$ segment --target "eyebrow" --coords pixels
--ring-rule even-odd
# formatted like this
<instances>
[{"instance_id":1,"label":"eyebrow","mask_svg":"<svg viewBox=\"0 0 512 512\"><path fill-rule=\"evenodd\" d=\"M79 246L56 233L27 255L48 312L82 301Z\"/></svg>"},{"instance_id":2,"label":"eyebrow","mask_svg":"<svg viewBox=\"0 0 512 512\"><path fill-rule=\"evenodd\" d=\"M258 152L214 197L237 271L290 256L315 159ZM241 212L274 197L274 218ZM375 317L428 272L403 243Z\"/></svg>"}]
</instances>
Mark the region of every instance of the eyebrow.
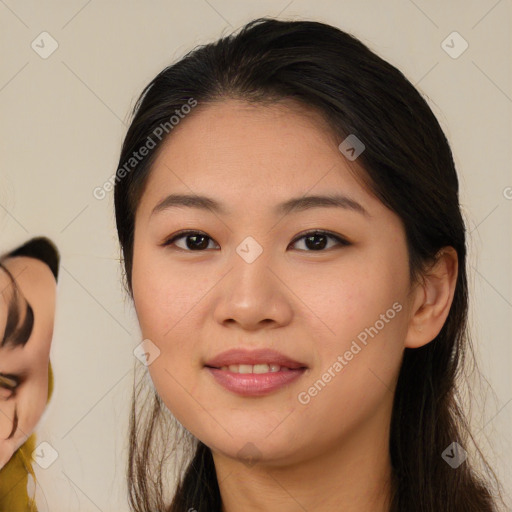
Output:
<instances>
[{"instance_id":1,"label":"eyebrow","mask_svg":"<svg viewBox=\"0 0 512 512\"><path fill-rule=\"evenodd\" d=\"M290 199L275 206L273 211L277 215L285 215L291 213L304 211L312 208L327 207L334 207L341 208L359 213L367 217L371 217L368 211L358 202L342 194L335 194L331 195L316 195L304 196ZM171 194L166 197L157 204L153 209L150 216L156 213L164 211L174 207L186 207L207 210L226 216L229 212L221 203L214 199L205 196L181 194Z\"/></svg>"},{"instance_id":2,"label":"eyebrow","mask_svg":"<svg viewBox=\"0 0 512 512\"><path fill-rule=\"evenodd\" d=\"M18 296L18 287L12 275L4 266L0 266L9 276L13 285L14 292L11 296L8 307L7 321L3 337L0 343L0 347L11 345L14 347L25 345L30 337L33 329L34 321L34 314L31 306L26 299L22 296L26 305L24 319L20 326L18 327L20 316L20 311L17 300Z\"/></svg>"}]
</instances>

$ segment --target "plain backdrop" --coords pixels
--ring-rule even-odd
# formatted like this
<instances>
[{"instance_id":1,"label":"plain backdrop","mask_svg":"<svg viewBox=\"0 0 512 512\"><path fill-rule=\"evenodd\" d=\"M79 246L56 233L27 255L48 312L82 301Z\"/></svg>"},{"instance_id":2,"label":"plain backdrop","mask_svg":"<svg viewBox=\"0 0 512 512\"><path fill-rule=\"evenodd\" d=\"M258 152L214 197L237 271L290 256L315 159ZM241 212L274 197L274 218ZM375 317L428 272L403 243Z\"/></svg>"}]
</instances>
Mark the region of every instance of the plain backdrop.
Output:
<instances>
[{"instance_id":1,"label":"plain backdrop","mask_svg":"<svg viewBox=\"0 0 512 512\"><path fill-rule=\"evenodd\" d=\"M470 238L471 325L482 371L493 390L475 412L477 438L493 461L508 493L512 487L512 286L511 66L511 0L405 0L377 1L291 0L237 1L233 0L131 1L38 1L0 0L0 249L1 253L36 235L46 234L56 242L62 255L55 329L51 354L55 375L55 393L38 427L38 442L47 441L59 456L47 470L36 466L40 512L98 511L117 512L128 510L125 480L127 426L134 365L133 349L141 340L133 309L122 288L111 192L101 201L92 192L114 174L130 111L143 87L166 66L197 45L207 43L234 30L253 18L266 15L288 19L310 19L329 23L351 33L399 69L419 88L438 118L450 142L460 177L462 204Z\"/></svg>"}]
</instances>

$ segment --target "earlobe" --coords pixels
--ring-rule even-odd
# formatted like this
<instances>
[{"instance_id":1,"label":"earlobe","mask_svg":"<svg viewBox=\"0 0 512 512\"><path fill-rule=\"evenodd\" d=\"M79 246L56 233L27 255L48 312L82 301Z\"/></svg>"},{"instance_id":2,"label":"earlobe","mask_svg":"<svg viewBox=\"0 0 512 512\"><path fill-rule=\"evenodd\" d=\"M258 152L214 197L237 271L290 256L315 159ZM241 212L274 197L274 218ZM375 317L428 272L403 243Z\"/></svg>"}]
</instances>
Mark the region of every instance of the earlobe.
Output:
<instances>
[{"instance_id":1,"label":"earlobe","mask_svg":"<svg viewBox=\"0 0 512 512\"><path fill-rule=\"evenodd\" d=\"M437 253L435 263L424 275L421 283L416 286L414 302L404 346L408 348L418 348L432 341L440 332L449 314L454 295L458 271L458 260L457 253L453 247L448 246L443 248Z\"/></svg>"}]
</instances>

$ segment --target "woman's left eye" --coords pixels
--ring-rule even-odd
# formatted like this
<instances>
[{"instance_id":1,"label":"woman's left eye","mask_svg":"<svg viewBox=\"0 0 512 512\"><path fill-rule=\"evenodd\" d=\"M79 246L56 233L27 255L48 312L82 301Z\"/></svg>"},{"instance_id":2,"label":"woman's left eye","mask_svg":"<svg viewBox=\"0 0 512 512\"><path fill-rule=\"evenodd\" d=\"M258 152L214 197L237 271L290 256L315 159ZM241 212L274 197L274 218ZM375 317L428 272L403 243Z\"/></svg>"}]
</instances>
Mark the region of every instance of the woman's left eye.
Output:
<instances>
[{"instance_id":1,"label":"woman's left eye","mask_svg":"<svg viewBox=\"0 0 512 512\"><path fill-rule=\"evenodd\" d=\"M306 233L294 239L290 246L304 239L304 245L309 249L298 249L307 252L317 252L333 246L328 247L328 239L334 241L334 245L343 246L348 246L352 244L338 235L323 231L315 230ZM164 246L176 245L180 249L187 251L202 251L208 248L209 244L208 240L215 242L209 236L201 232L195 231L183 231L176 234L162 244ZM186 239L185 247L179 245L175 242L182 239Z\"/></svg>"},{"instance_id":2,"label":"woman's left eye","mask_svg":"<svg viewBox=\"0 0 512 512\"><path fill-rule=\"evenodd\" d=\"M335 241L334 245L342 246L346 246L351 245L347 240L338 235L323 231L311 231L295 239L292 244L296 243L300 240L304 239L305 246L309 248L313 248L313 251L305 251L308 252L317 251L325 249L328 244L327 240L330 239Z\"/></svg>"}]
</instances>

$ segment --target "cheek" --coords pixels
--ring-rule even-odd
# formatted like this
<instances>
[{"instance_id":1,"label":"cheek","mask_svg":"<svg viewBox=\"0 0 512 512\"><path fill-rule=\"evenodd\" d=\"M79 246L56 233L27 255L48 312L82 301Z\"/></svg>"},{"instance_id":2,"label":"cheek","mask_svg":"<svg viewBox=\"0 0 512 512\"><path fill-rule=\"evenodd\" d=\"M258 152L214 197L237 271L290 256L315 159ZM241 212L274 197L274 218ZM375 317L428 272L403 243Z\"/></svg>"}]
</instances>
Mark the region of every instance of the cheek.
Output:
<instances>
[{"instance_id":1,"label":"cheek","mask_svg":"<svg viewBox=\"0 0 512 512\"><path fill-rule=\"evenodd\" d=\"M168 265L163 257L147 254L140 254L134 261L132 276L133 298L138 320L144 337L152 340L157 344L175 336L175 332L179 331L181 322L201 296L200 282L177 267Z\"/></svg>"},{"instance_id":2,"label":"cheek","mask_svg":"<svg viewBox=\"0 0 512 512\"><path fill-rule=\"evenodd\" d=\"M393 299L393 293L380 287L375 283L361 275L359 281L354 274L352 285L347 278L345 288L329 306L330 313L325 316L326 321L334 332L319 337L315 342L319 362L306 378L296 398L298 418L309 427L300 434L305 445L314 433L319 433L327 444L348 435L373 416L380 415L383 420L390 414L396 381L399 372L403 350L405 307L398 301ZM326 430L326 421L330 426Z\"/></svg>"},{"instance_id":3,"label":"cheek","mask_svg":"<svg viewBox=\"0 0 512 512\"><path fill-rule=\"evenodd\" d=\"M143 339L151 341L158 349L158 355L148 367L151 378L158 393L167 407L173 412L180 422L187 423L180 413L190 408L192 396L196 394L198 371L197 341L202 337L196 334L201 321L198 315L201 300L212 284L187 271L166 264L160 257L139 255L133 266L132 277L133 299Z\"/></svg>"},{"instance_id":4,"label":"cheek","mask_svg":"<svg viewBox=\"0 0 512 512\"><path fill-rule=\"evenodd\" d=\"M322 410L342 400L344 407L332 407L332 415L345 423L347 413L354 415L369 413L392 390L400 367L407 321L403 299L407 281L404 267L384 251L380 250L364 254L357 258L345 259L337 270L329 269L329 273L318 272L310 273L311 277L301 281L300 289L294 289L308 307L318 315L319 320L305 311L312 318L309 331L316 348L318 361L304 387L299 402L305 405L310 404L311 421L316 416L323 417ZM320 331L312 330L313 324L319 326Z\"/></svg>"},{"instance_id":5,"label":"cheek","mask_svg":"<svg viewBox=\"0 0 512 512\"><path fill-rule=\"evenodd\" d=\"M333 355L348 350L353 340L358 339L363 343L368 340L378 339L381 345L400 338L398 334L402 330L398 327L405 315L398 312L405 308L402 303L405 287L405 281L401 275L403 271L393 267L394 263L386 260L381 250L380 254L355 254L345 258L335 265L319 265L307 272L303 272L300 276L291 273L283 275L283 280L293 283L293 292L300 300L297 304L297 321L306 323L305 327L320 354Z\"/></svg>"}]
</instances>

